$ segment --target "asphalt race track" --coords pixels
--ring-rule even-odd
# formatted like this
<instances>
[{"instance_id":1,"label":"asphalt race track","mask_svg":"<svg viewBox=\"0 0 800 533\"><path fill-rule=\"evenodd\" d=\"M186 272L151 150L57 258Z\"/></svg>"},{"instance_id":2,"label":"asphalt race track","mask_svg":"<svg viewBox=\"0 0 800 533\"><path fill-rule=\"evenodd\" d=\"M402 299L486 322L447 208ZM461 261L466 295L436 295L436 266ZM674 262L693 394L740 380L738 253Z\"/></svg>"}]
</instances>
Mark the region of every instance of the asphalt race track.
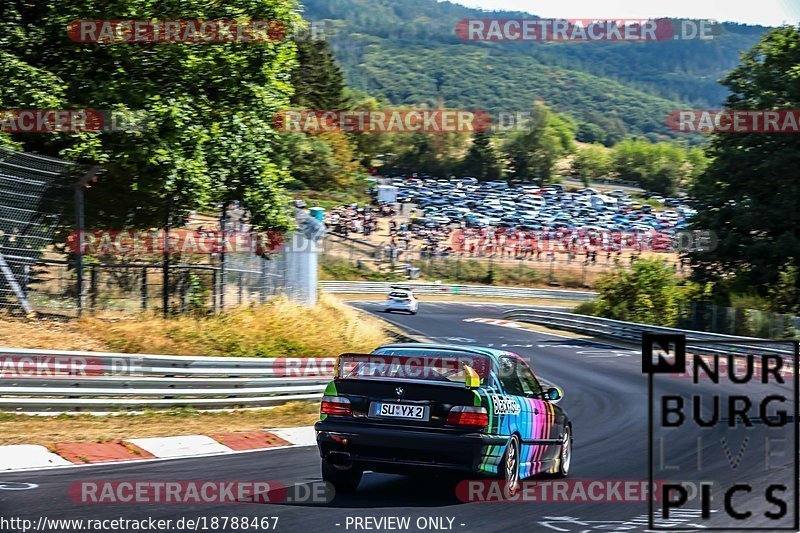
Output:
<instances>
[{"instance_id":1,"label":"asphalt race track","mask_svg":"<svg viewBox=\"0 0 800 533\"><path fill-rule=\"evenodd\" d=\"M368 473L355 496L341 496L330 503L262 504L246 503L208 506L152 505L131 504L91 505L75 503L68 495L68 488L75 482L90 480L276 480L288 486L311 486L320 481L319 460L315 446L291 448L216 457L34 471L0 475L0 514L29 519L82 518L179 519L183 517L279 517L275 530L289 532L398 530L395 523L362 522L356 527L355 518L396 517L410 519L407 531L440 529L462 531L646 531L648 507L647 502L490 502L464 503L455 497L453 480L426 480ZM562 404L574 423L575 444L570 479L647 481L648 477L648 431L647 378L643 373L639 351L486 323L464 321L475 318L500 318L505 305L422 302L417 316L382 313L381 302L365 302L354 305L437 342L504 347L528 359L541 379L559 385L566 392ZM729 437L723 449L717 440L731 434L723 428L711 428L705 434L702 446L688 429L668 440L667 462L679 465L696 464L698 446L704 449L702 478L725 487L735 482L751 481L755 486L764 481L764 445L752 441L743 450L737 437ZM777 509L758 492L735 497L736 506L754 512L746 526L753 527L763 512ZM699 515L700 503L692 500L678 519L661 524L676 529L691 529ZM659 378L662 388L691 394L688 379ZM784 477L794 471L790 453L772 459ZM36 484L28 490L4 490L12 482ZM789 513L794 512L792 486L788 489ZM720 509L721 494L715 493L713 509ZM207 526L204 531L237 531ZM731 518L718 523L730 528Z\"/></svg>"}]
</instances>

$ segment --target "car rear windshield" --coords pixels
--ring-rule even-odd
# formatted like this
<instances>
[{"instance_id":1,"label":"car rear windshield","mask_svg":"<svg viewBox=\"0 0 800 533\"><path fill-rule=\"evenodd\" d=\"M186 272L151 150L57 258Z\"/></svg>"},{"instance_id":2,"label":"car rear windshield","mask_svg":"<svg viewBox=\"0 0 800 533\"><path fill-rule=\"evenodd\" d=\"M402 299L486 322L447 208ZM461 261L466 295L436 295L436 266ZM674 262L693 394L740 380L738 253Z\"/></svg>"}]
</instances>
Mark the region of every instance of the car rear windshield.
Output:
<instances>
[{"instance_id":1,"label":"car rear windshield","mask_svg":"<svg viewBox=\"0 0 800 533\"><path fill-rule=\"evenodd\" d=\"M337 378L352 379L414 379L431 381L465 383L467 374L464 365L468 365L481 377L481 384L486 384L491 368L491 359L484 355L461 352L399 348L382 350L371 354L348 354L340 356Z\"/></svg>"},{"instance_id":2,"label":"car rear windshield","mask_svg":"<svg viewBox=\"0 0 800 533\"><path fill-rule=\"evenodd\" d=\"M409 298L409 293L403 292L395 292L397 291L389 293L390 298L391 297L402 298Z\"/></svg>"}]
</instances>

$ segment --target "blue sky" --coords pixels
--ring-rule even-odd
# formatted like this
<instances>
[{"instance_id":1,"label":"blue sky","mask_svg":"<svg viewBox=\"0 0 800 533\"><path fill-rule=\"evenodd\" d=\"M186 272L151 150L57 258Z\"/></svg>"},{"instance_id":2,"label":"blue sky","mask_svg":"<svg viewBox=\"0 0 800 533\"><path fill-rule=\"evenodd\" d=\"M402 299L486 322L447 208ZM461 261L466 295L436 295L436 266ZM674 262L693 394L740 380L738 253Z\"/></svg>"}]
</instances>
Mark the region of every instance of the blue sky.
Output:
<instances>
[{"instance_id":1,"label":"blue sky","mask_svg":"<svg viewBox=\"0 0 800 533\"><path fill-rule=\"evenodd\" d=\"M523 11L547 18L645 18L674 17L708 19L774 26L784 23L797 24L800 20L800 0L605 0L450 0L456 3L476 8Z\"/></svg>"}]
</instances>

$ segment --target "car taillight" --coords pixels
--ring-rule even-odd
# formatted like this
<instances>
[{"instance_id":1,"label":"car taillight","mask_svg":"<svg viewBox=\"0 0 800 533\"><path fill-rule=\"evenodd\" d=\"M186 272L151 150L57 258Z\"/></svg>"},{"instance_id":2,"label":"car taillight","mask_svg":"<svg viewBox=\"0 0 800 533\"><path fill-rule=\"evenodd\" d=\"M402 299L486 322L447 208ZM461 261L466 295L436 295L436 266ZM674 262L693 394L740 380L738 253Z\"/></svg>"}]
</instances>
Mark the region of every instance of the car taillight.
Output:
<instances>
[{"instance_id":1,"label":"car taillight","mask_svg":"<svg viewBox=\"0 0 800 533\"><path fill-rule=\"evenodd\" d=\"M342 416L352 416L352 407L350 401L346 398L335 396L323 396L320 411L321 414Z\"/></svg>"},{"instance_id":2,"label":"car taillight","mask_svg":"<svg viewBox=\"0 0 800 533\"><path fill-rule=\"evenodd\" d=\"M489 423L488 413L484 407L458 406L454 406L448 414L446 424L464 427L469 427L480 428L487 427Z\"/></svg>"}]
</instances>

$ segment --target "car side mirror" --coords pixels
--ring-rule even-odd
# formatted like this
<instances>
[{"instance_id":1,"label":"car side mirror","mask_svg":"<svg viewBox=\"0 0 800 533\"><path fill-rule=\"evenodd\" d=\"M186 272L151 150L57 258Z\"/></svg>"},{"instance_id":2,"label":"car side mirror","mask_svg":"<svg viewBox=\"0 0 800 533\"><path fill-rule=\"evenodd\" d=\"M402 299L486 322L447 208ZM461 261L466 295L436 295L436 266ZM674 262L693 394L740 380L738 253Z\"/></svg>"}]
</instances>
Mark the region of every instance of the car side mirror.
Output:
<instances>
[{"instance_id":1,"label":"car side mirror","mask_svg":"<svg viewBox=\"0 0 800 533\"><path fill-rule=\"evenodd\" d=\"M552 403L556 403L563 398L563 392L557 387L551 387L546 391L545 395L545 399Z\"/></svg>"}]
</instances>

